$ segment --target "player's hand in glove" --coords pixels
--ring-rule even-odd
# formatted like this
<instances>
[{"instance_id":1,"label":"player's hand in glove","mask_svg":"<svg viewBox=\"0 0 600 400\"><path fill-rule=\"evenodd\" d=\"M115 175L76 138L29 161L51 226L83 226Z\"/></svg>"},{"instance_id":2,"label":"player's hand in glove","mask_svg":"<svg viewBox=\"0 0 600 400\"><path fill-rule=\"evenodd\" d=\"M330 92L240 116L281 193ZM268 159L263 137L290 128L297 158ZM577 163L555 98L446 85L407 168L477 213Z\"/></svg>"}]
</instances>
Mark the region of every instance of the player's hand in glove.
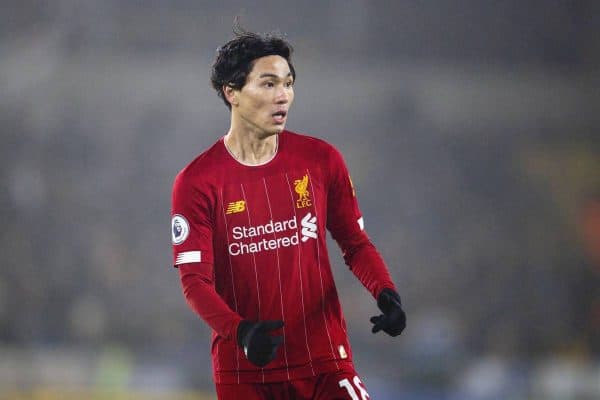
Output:
<instances>
[{"instance_id":1,"label":"player's hand in glove","mask_svg":"<svg viewBox=\"0 0 600 400\"><path fill-rule=\"evenodd\" d=\"M400 297L393 289L385 288L380 293L377 300L377 305L384 314L377 316L373 316L370 320L374 325L371 332L376 333L382 330L389 335L394 337L400 335L406 326L406 317L405 313L402 309Z\"/></svg>"},{"instance_id":2,"label":"player's hand in glove","mask_svg":"<svg viewBox=\"0 0 600 400\"><path fill-rule=\"evenodd\" d=\"M283 321L264 321L254 322L243 320L238 324L237 337L238 344L243 348L244 353L249 361L256 366L262 367L266 365L274 359L277 350L283 340L282 336L271 336L269 332L280 328L284 325Z\"/></svg>"}]
</instances>

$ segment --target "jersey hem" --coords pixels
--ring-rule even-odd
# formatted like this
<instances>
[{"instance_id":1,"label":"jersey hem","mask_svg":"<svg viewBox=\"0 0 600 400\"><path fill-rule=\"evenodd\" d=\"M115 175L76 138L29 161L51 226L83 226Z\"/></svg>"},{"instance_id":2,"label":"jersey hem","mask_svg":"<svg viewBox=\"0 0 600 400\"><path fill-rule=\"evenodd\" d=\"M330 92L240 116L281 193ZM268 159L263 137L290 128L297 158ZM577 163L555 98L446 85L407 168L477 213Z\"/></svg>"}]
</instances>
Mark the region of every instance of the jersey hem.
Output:
<instances>
[{"instance_id":1,"label":"jersey hem","mask_svg":"<svg viewBox=\"0 0 600 400\"><path fill-rule=\"evenodd\" d=\"M213 373L215 384L224 384L281 382L306 378L350 368L354 368L352 360L346 359L344 360L330 360L318 363L308 364L291 368L283 368L263 370L239 371L217 371Z\"/></svg>"}]
</instances>

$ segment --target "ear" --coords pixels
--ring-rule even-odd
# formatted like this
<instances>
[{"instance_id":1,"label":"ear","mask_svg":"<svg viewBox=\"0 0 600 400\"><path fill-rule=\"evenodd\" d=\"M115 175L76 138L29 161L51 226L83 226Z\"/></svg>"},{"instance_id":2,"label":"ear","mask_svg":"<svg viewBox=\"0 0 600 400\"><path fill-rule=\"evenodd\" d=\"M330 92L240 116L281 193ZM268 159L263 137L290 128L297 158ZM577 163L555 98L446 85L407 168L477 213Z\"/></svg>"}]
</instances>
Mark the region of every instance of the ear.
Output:
<instances>
[{"instance_id":1,"label":"ear","mask_svg":"<svg viewBox=\"0 0 600 400\"><path fill-rule=\"evenodd\" d=\"M238 100L237 95L238 91L229 85L223 85L222 89L225 97L229 103L233 106L235 106L238 104Z\"/></svg>"}]
</instances>

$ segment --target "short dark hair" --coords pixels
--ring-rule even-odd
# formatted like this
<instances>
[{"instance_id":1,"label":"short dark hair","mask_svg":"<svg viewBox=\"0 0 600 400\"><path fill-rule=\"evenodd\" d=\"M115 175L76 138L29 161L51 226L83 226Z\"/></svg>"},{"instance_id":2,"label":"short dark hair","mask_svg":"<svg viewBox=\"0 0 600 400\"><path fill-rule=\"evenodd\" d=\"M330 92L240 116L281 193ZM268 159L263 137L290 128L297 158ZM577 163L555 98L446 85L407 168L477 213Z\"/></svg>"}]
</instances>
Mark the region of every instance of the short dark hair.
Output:
<instances>
[{"instance_id":1,"label":"short dark hair","mask_svg":"<svg viewBox=\"0 0 600 400\"><path fill-rule=\"evenodd\" d=\"M296 77L295 70L291 62L291 56L293 52L292 46L280 35L276 33L269 33L263 35L242 30L234 30L235 37L217 50L217 54L211 69L211 83L213 87L229 109L231 109L231 105L227 100L223 92L223 86L227 85L235 89L239 90L245 85L247 77L250 73L254 65L255 60L262 57L272 55L277 55L283 57L288 63L293 79Z\"/></svg>"}]
</instances>

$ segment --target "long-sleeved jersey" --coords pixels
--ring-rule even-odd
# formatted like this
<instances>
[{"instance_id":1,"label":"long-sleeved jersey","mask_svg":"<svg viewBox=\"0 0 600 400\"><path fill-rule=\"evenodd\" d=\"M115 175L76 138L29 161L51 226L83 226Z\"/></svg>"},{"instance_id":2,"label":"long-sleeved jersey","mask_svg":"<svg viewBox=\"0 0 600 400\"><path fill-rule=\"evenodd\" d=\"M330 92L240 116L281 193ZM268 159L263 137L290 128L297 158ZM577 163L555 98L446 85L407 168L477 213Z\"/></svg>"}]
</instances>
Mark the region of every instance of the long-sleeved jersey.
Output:
<instances>
[{"instance_id":1,"label":"long-sleeved jersey","mask_svg":"<svg viewBox=\"0 0 600 400\"><path fill-rule=\"evenodd\" d=\"M234 159L221 139L182 170L175 179L172 200L172 236L174 265L179 268L184 294L189 305L213 330L211 350L216 383L274 382L302 378L339 369L345 363L351 363L352 354L346 331L346 327L332 273L326 245L326 228L341 248L345 262L375 298L383 288L395 289L386 266L364 231L362 218L348 171L341 155L334 147L320 139L284 131L279 134L276 154L268 163L256 166L245 165ZM236 330L241 319L248 320L283 320L285 326L275 333L283 336L283 342L274 361L261 369L248 362L236 340Z\"/></svg>"}]
</instances>

